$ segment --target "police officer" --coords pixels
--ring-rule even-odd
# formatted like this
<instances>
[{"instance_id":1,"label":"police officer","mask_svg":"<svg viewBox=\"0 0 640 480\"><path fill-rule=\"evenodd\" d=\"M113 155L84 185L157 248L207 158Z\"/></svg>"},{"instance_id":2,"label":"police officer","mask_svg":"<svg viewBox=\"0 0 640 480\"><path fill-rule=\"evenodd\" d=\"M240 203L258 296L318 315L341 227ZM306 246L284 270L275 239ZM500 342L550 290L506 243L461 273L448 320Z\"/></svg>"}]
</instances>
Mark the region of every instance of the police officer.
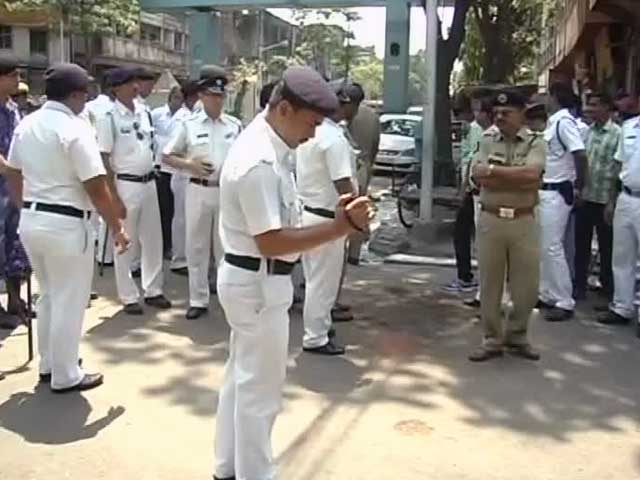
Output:
<instances>
[{"instance_id":1,"label":"police officer","mask_svg":"<svg viewBox=\"0 0 640 480\"><path fill-rule=\"evenodd\" d=\"M549 321L564 321L573 317L575 305L573 297L573 285L568 261L564 246L564 241L571 212L576 202L580 204L588 168L588 162L582 137L577 123L569 110L574 104L574 95L570 85L559 83L550 86L548 109L551 115L544 136L547 146L547 155L543 182L540 193L539 220L541 228L541 274L540 278L539 307L550 310L543 317Z\"/></svg>"},{"instance_id":2,"label":"police officer","mask_svg":"<svg viewBox=\"0 0 640 480\"><path fill-rule=\"evenodd\" d=\"M537 361L540 356L529 344L527 336L528 322L537 298L540 262L539 228L534 213L539 185L545 162L545 145L541 135L531 131L524 126L525 99L514 91L504 90L497 95L494 108L495 129L485 131L481 140L472 171L474 183L480 187L480 215L477 234L480 267L481 313L484 329L484 343L468 357L472 361L485 361L503 354L504 346L514 355ZM501 307L505 273L507 277L513 305L513 312L505 333Z\"/></svg>"},{"instance_id":3,"label":"police officer","mask_svg":"<svg viewBox=\"0 0 640 480\"><path fill-rule=\"evenodd\" d=\"M219 226L219 179L221 170L229 149L241 130L241 123L237 119L222 113L225 97L225 88L229 80L223 68L211 65L202 67L200 85L200 98L203 108L179 125L175 133L164 148L164 162L172 166L190 172L190 179L186 191L185 203L186 221L186 253L189 277L190 306L186 314L186 319L197 319L208 311L210 296L208 276L212 245L216 266L222 258L222 250L218 232Z\"/></svg>"},{"instance_id":4,"label":"police officer","mask_svg":"<svg viewBox=\"0 0 640 480\"><path fill-rule=\"evenodd\" d=\"M346 237L351 232L365 228L371 213L369 201L364 198L352 199L344 197L334 209L335 218L321 224L298 228L299 212L291 158L292 150L312 137L325 116L330 114L339 106L335 95L319 74L305 67L292 67L285 72L271 99L266 115L258 115L240 135L230 150L221 175L221 237L225 254L218 277L218 295L232 331L230 339L230 353L219 397L216 439L216 479L267 479L276 477L270 438L273 424L281 406L287 359L289 323L288 310L292 301L292 283L289 275L300 252Z\"/></svg>"},{"instance_id":5,"label":"police officer","mask_svg":"<svg viewBox=\"0 0 640 480\"><path fill-rule=\"evenodd\" d=\"M299 147L296 153L296 171L299 196L303 204L302 225L308 226L331 223L335 217L335 207L341 195L355 195L357 191L354 182L355 172L353 166L355 154L339 123L344 119L347 106L351 104L351 100L342 84L335 88L341 106L331 116L327 117L317 130L314 138ZM327 355L339 355L345 352L344 347L337 344L330 332L332 323L331 310L336 301L339 289L345 253L345 240L340 238L304 253L302 258L306 287L303 315L305 331L303 341L303 349L308 352Z\"/></svg>"},{"instance_id":6,"label":"police officer","mask_svg":"<svg viewBox=\"0 0 640 480\"><path fill-rule=\"evenodd\" d=\"M111 189L121 217L125 219L125 227L133 242L137 241L141 249L142 284L146 304L161 309L168 309L172 304L163 296L162 245L158 200L155 185L154 159L152 129L147 113L143 106L135 100L138 92L136 69L121 68L110 75L116 99L113 109L97 122L98 142L106 164ZM144 312L139 302L139 291L132 277L131 268L134 253L132 249L122 255L116 256L115 261L116 284L119 298L125 306L124 311L131 315L140 315Z\"/></svg>"},{"instance_id":7,"label":"police officer","mask_svg":"<svg viewBox=\"0 0 640 480\"><path fill-rule=\"evenodd\" d=\"M627 119L622 126L621 138L614 158L621 163L620 182L618 186L621 190L615 203L615 212L613 216L613 243L612 262L614 293L613 300L609 306L609 311L599 316L598 323L613 325L625 325L637 318L636 334L640 339L640 318L637 311L636 294L636 267L638 259L638 248L640 241L640 115ZM613 204L607 205L605 216L610 220Z\"/></svg>"},{"instance_id":8,"label":"police officer","mask_svg":"<svg viewBox=\"0 0 640 480\"><path fill-rule=\"evenodd\" d=\"M26 118L16 131L9 158L11 185L23 207L20 230L39 284L41 297L38 303L38 345L41 358L39 368L41 381L50 383L52 390L59 393L94 388L103 382L102 374L86 374L78 364L78 351L84 313L88 301L93 273L93 243L91 239L89 220L94 206L108 223L118 249L126 249L129 241L117 208L111 196L95 136L89 125L78 116L84 109L90 77L85 70L75 64L61 64L48 69L45 74L45 87L48 100L40 110Z\"/></svg>"}]
</instances>

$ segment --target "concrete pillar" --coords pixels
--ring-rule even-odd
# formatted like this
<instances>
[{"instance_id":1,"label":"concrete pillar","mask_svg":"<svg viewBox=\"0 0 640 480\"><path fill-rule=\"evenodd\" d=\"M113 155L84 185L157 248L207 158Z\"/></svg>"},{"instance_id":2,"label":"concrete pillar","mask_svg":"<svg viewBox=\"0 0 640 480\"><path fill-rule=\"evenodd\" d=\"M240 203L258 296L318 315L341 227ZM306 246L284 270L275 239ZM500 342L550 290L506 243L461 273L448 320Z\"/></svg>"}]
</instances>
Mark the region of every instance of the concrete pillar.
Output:
<instances>
[{"instance_id":1,"label":"concrete pillar","mask_svg":"<svg viewBox=\"0 0 640 480\"><path fill-rule=\"evenodd\" d=\"M190 12L187 17L187 23L190 34L190 42L189 46L191 62L190 78L194 79L199 77L201 66L207 64L221 64L222 38L222 26L219 18L215 12Z\"/></svg>"},{"instance_id":2,"label":"concrete pillar","mask_svg":"<svg viewBox=\"0 0 640 480\"><path fill-rule=\"evenodd\" d=\"M405 113L408 106L409 47L410 31L410 3L406 0L396 0L388 2L386 9L386 36L384 82L384 112Z\"/></svg>"}]
</instances>

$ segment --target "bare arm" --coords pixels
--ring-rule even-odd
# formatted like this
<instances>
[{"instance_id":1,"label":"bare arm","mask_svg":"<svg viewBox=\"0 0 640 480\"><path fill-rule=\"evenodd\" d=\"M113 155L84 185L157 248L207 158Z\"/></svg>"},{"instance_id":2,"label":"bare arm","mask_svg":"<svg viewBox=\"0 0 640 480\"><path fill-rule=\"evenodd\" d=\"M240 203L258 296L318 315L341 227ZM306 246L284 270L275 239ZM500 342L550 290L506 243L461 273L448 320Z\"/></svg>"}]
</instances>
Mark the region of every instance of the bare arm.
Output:
<instances>
[{"instance_id":1,"label":"bare arm","mask_svg":"<svg viewBox=\"0 0 640 480\"><path fill-rule=\"evenodd\" d=\"M119 195L117 189L115 181L115 173L111 167L110 160L110 154L106 153L101 153L102 158L105 169L107 173L106 178L106 184L109 188L112 200L115 204L118 210L118 216L121 218L126 218L126 208Z\"/></svg>"},{"instance_id":2,"label":"bare arm","mask_svg":"<svg viewBox=\"0 0 640 480\"><path fill-rule=\"evenodd\" d=\"M113 232L119 232L123 227L122 219L119 216L106 176L100 175L83 182L83 186L99 214L103 217L109 228Z\"/></svg>"},{"instance_id":3,"label":"bare arm","mask_svg":"<svg viewBox=\"0 0 640 480\"><path fill-rule=\"evenodd\" d=\"M339 195L354 195L358 192L355 192L353 183L351 178L341 178L333 182L336 190Z\"/></svg>"},{"instance_id":4,"label":"bare arm","mask_svg":"<svg viewBox=\"0 0 640 480\"><path fill-rule=\"evenodd\" d=\"M170 155L164 154L162 156L162 162L174 168L181 170L189 170L191 164L188 159L182 156L174 154Z\"/></svg>"},{"instance_id":5,"label":"bare arm","mask_svg":"<svg viewBox=\"0 0 640 480\"><path fill-rule=\"evenodd\" d=\"M10 200L18 209L22 208L23 202L23 177L21 171L13 168L7 164L5 159L1 156L0 157L1 161L3 165L0 171L4 175L7 182Z\"/></svg>"}]
</instances>

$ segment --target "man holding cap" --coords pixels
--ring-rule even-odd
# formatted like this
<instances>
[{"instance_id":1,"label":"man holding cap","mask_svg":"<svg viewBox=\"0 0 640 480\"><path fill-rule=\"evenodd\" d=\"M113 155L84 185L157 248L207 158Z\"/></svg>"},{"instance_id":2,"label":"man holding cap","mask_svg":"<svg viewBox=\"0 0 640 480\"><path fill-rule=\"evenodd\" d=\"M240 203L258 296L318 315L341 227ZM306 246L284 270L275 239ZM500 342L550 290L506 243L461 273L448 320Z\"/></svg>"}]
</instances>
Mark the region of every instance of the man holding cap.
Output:
<instances>
[{"instance_id":1,"label":"man holding cap","mask_svg":"<svg viewBox=\"0 0 640 480\"><path fill-rule=\"evenodd\" d=\"M27 117L16 130L9 157L9 181L17 203L21 203L23 208L20 230L40 287L40 298L38 304L38 345L41 358L39 370L41 382L49 382L53 391L59 393L89 389L100 385L103 379L101 374L86 374L78 364L78 351L83 319L92 283L94 245L90 231L90 217L95 207L108 224L120 253L128 248L129 240L107 184L104 168L94 133L87 122L79 116L85 106L90 78L84 69L74 64L58 64L45 72L45 87L48 100L40 110Z\"/></svg>"},{"instance_id":2,"label":"man holding cap","mask_svg":"<svg viewBox=\"0 0 640 480\"><path fill-rule=\"evenodd\" d=\"M222 250L219 234L219 184L220 172L230 147L241 130L241 123L236 119L222 112L228 80L223 68L215 66L203 66L200 77L200 98L203 108L179 125L164 149L164 162L173 167L190 172L190 179L186 191L185 203L186 223L186 254L189 278L189 308L186 314L186 319L197 319L208 311L210 296L208 274L212 245L215 264L218 265L222 258Z\"/></svg>"},{"instance_id":3,"label":"man holding cap","mask_svg":"<svg viewBox=\"0 0 640 480\"><path fill-rule=\"evenodd\" d=\"M480 210L477 233L480 268L481 315L484 329L484 343L468 357L471 361L479 362L503 355L504 348L514 355L531 360L538 360L541 356L529 344L527 336L529 318L537 300L540 265L539 229L534 213L539 185L545 163L545 144L541 133L533 132L524 126L525 98L515 91L506 90L499 92L494 103L494 122L498 129L489 129L484 132L475 157L472 175L474 183L480 187ZM501 305L506 272L513 305L513 312L505 334Z\"/></svg>"},{"instance_id":4,"label":"man holding cap","mask_svg":"<svg viewBox=\"0 0 640 480\"><path fill-rule=\"evenodd\" d=\"M342 197L334 208L335 218L321 224L300 228L298 207L292 160L293 150L314 136L316 128L322 124L324 117L333 113L339 105L335 95L318 72L302 67L292 67L287 70L272 96L266 114L257 116L240 135L230 150L222 172L220 189L221 221L220 233L225 254L218 277L218 295L231 329L229 358L219 396L216 438L216 480L275 478L275 472L270 437L273 424L281 406L287 359L289 331L288 310L292 301L291 270L300 253L346 237L352 232L366 228L371 216L371 206L367 198Z\"/></svg>"},{"instance_id":5,"label":"man holding cap","mask_svg":"<svg viewBox=\"0 0 640 480\"><path fill-rule=\"evenodd\" d=\"M162 242L158 201L155 182L152 128L145 108L135 100L138 92L137 70L129 68L119 68L112 72L110 77L116 99L112 110L98 120L97 127L98 141L105 163L112 192L118 207L120 217L125 219L125 227L133 242L139 242L141 252L142 284L146 304L161 309L168 309L172 305L162 294L163 282ZM124 312L131 315L140 315L144 312L139 302L139 291L132 277L131 268L134 254L131 250L122 255L116 256L115 263L116 284L119 298L125 306Z\"/></svg>"},{"instance_id":6,"label":"man holding cap","mask_svg":"<svg viewBox=\"0 0 640 480\"><path fill-rule=\"evenodd\" d=\"M341 195L355 195L357 192L354 180L355 153L339 124L343 120L347 118L347 110L351 105L351 100L347 93L346 86L341 83L333 87L341 106L326 118L318 129L314 138L299 147L296 153L297 161L297 181L299 196L303 204L302 225L308 226L331 223L335 217L335 207ZM302 256L306 288L303 315L305 331L303 341L303 349L308 352L326 355L339 355L345 352L344 347L336 344L333 336L331 310L337 299L344 262L345 248L345 238L339 238L306 252Z\"/></svg>"},{"instance_id":7,"label":"man holding cap","mask_svg":"<svg viewBox=\"0 0 640 480\"><path fill-rule=\"evenodd\" d=\"M23 302L20 297L20 289L23 278L30 273L29 261L18 236L18 225L20 217L20 210L11 202L4 175L0 175L0 279L4 279L8 296L7 310L0 306L0 328L15 328L26 314ZM20 120L20 116L17 104L9 97L17 92L20 76L18 70L18 62L16 58L9 56L0 56L0 156L3 160L7 156L14 131Z\"/></svg>"}]
</instances>

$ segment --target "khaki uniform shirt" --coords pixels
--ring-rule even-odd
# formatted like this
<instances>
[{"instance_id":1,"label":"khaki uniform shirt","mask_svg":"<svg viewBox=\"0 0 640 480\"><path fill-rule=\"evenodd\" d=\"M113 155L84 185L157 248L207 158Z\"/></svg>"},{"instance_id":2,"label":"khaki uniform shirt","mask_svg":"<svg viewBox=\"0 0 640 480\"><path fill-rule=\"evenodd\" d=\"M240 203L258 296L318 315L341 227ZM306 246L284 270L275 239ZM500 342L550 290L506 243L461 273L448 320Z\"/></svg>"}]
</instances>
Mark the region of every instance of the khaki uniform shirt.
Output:
<instances>
[{"instance_id":1,"label":"khaki uniform shirt","mask_svg":"<svg viewBox=\"0 0 640 480\"><path fill-rule=\"evenodd\" d=\"M516 142L506 140L498 129L490 129L484 132L474 159L474 164L492 164L502 167L510 167L536 166L544 170L546 154L546 147L543 134L538 132L534 132L524 127L517 134ZM537 191L525 191L517 189L510 189L506 183L503 189L495 189L481 188L480 197L480 202L490 207L521 208L533 207L537 204L538 198Z\"/></svg>"}]
</instances>

